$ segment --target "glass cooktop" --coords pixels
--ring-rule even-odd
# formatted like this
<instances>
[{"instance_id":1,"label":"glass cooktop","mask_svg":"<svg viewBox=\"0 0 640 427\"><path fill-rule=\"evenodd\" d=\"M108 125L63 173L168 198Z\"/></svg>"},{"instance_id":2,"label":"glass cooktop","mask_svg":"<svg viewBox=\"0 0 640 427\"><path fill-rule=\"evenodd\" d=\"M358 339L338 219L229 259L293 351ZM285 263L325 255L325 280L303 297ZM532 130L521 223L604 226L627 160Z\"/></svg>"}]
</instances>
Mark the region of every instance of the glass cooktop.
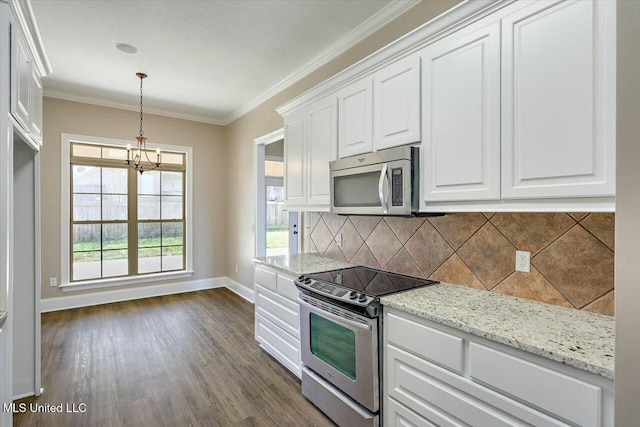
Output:
<instances>
[{"instance_id":1,"label":"glass cooktop","mask_svg":"<svg viewBox=\"0 0 640 427\"><path fill-rule=\"evenodd\" d=\"M436 281L411 277L395 273L388 272L361 266L348 268L323 272L306 275L309 279L333 284L363 293L376 297L393 293L404 291L423 286L440 283Z\"/></svg>"}]
</instances>

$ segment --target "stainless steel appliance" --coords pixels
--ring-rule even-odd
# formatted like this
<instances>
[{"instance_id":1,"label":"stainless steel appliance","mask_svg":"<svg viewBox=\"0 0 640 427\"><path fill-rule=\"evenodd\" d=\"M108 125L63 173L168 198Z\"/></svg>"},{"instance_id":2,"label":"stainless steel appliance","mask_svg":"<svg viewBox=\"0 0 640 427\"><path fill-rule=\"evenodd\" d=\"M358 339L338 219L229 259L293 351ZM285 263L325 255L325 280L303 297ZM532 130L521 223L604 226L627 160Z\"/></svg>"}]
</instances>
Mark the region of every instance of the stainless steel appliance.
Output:
<instances>
[{"instance_id":1,"label":"stainless steel appliance","mask_svg":"<svg viewBox=\"0 0 640 427\"><path fill-rule=\"evenodd\" d=\"M302 393L339 425L345 427L372 427L381 425L380 409L381 411L382 324L380 296L431 284L436 282L359 266L301 276L295 282L301 292L299 296L301 325Z\"/></svg>"},{"instance_id":2,"label":"stainless steel appliance","mask_svg":"<svg viewBox=\"0 0 640 427\"><path fill-rule=\"evenodd\" d=\"M410 216L418 212L419 192L419 156L417 147L399 147L337 160L330 162L330 192L331 212L339 214L385 215Z\"/></svg>"}]
</instances>

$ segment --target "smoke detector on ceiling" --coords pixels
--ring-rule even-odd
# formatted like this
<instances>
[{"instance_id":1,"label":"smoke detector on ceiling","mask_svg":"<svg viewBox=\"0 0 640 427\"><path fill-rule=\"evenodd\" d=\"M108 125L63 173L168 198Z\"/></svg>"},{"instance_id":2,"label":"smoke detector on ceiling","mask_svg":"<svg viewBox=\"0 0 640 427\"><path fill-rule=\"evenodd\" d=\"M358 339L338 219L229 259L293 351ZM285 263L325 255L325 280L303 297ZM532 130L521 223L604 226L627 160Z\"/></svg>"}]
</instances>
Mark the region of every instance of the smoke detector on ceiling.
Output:
<instances>
[{"instance_id":1,"label":"smoke detector on ceiling","mask_svg":"<svg viewBox=\"0 0 640 427\"><path fill-rule=\"evenodd\" d=\"M120 42L115 44L116 49L126 54L130 54L132 55L137 53L138 52L138 48L128 43L124 43Z\"/></svg>"}]
</instances>

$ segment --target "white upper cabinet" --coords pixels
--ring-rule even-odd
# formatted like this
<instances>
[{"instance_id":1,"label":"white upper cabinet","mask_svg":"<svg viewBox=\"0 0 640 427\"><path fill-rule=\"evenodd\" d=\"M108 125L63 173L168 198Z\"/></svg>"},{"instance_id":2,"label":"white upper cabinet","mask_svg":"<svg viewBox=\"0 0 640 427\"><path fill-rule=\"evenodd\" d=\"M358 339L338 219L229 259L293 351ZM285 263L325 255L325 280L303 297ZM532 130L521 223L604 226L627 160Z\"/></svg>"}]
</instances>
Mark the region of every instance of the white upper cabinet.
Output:
<instances>
[{"instance_id":1,"label":"white upper cabinet","mask_svg":"<svg viewBox=\"0 0 640 427\"><path fill-rule=\"evenodd\" d=\"M301 205L305 204L305 150L305 114L293 114L285 118L284 135L284 176L285 196L284 207L289 208L293 206Z\"/></svg>"},{"instance_id":2,"label":"white upper cabinet","mask_svg":"<svg viewBox=\"0 0 640 427\"><path fill-rule=\"evenodd\" d=\"M421 140L420 129L420 57L416 53L389 65L378 72L374 75L373 108L374 119L373 138L373 149L379 150L417 142Z\"/></svg>"},{"instance_id":3,"label":"white upper cabinet","mask_svg":"<svg viewBox=\"0 0 640 427\"><path fill-rule=\"evenodd\" d=\"M423 124L421 156L421 167L424 201L500 200L500 22L496 21L481 28L476 24L461 30L430 45L421 51L423 74Z\"/></svg>"},{"instance_id":4,"label":"white upper cabinet","mask_svg":"<svg viewBox=\"0 0 640 427\"><path fill-rule=\"evenodd\" d=\"M365 153L373 151L372 124L372 111L373 107L372 90L373 83L371 78L367 77L352 84L341 90L338 94L338 109L339 113L338 128L338 156L342 158Z\"/></svg>"},{"instance_id":5,"label":"white upper cabinet","mask_svg":"<svg viewBox=\"0 0 640 427\"><path fill-rule=\"evenodd\" d=\"M337 97L331 96L320 100L305 108L296 111L285 116L285 208L291 210L299 210L328 211L330 202L330 177L329 162L337 158Z\"/></svg>"},{"instance_id":6,"label":"white upper cabinet","mask_svg":"<svg viewBox=\"0 0 640 427\"><path fill-rule=\"evenodd\" d=\"M40 75L36 67L32 67L31 78L31 82L30 82L32 91L30 121L31 121L30 128L31 135L34 141L42 145L42 123L43 101L43 89Z\"/></svg>"},{"instance_id":7,"label":"white upper cabinet","mask_svg":"<svg viewBox=\"0 0 640 427\"><path fill-rule=\"evenodd\" d=\"M42 76L38 67L33 59L34 57L25 40L26 36L21 32L15 20L11 19L10 24L11 31L10 68L11 102L10 106L11 114L19 125L18 130L26 135L38 145L42 145L42 123L43 97Z\"/></svg>"},{"instance_id":8,"label":"white upper cabinet","mask_svg":"<svg viewBox=\"0 0 640 427\"><path fill-rule=\"evenodd\" d=\"M11 76L11 112L15 119L22 125L24 130L30 129L30 86L32 77L31 68L31 63L27 48L21 37L17 36L17 27L14 23L12 26L12 32L11 67L12 71Z\"/></svg>"},{"instance_id":9,"label":"white upper cabinet","mask_svg":"<svg viewBox=\"0 0 640 427\"><path fill-rule=\"evenodd\" d=\"M329 162L337 158L337 101L334 96L311 105L308 114L308 129L307 160L307 205L316 205L330 206L330 177Z\"/></svg>"},{"instance_id":10,"label":"white upper cabinet","mask_svg":"<svg viewBox=\"0 0 640 427\"><path fill-rule=\"evenodd\" d=\"M602 196L613 196L615 192L615 1L584 1L559 2L539 1L518 10L503 19L502 96L502 194L503 199Z\"/></svg>"}]
</instances>

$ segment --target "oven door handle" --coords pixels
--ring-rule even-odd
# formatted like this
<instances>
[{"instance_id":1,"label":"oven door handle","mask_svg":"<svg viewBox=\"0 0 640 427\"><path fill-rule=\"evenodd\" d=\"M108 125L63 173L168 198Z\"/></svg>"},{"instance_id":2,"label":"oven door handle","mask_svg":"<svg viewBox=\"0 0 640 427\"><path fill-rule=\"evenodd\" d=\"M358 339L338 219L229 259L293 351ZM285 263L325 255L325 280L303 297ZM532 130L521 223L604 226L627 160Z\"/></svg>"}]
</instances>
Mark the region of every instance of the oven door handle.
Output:
<instances>
[{"instance_id":1,"label":"oven door handle","mask_svg":"<svg viewBox=\"0 0 640 427\"><path fill-rule=\"evenodd\" d=\"M341 323L345 326L352 327L368 331L372 330L371 324L364 324L347 319L332 313L328 312L310 304L303 300L298 297L298 302L309 309L317 312L320 311L323 317L336 321L337 323Z\"/></svg>"},{"instance_id":2,"label":"oven door handle","mask_svg":"<svg viewBox=\"0 0 640 427\"><path fill-rule=\"evenodd\" d=\"M381 174L379 179L378 192L379 197L382 208L384 214L388 214L387 198L384 194L384 184L386 183L387 167L388 167L386 162L382 166Z\"/></svg>"}]
</instances>

